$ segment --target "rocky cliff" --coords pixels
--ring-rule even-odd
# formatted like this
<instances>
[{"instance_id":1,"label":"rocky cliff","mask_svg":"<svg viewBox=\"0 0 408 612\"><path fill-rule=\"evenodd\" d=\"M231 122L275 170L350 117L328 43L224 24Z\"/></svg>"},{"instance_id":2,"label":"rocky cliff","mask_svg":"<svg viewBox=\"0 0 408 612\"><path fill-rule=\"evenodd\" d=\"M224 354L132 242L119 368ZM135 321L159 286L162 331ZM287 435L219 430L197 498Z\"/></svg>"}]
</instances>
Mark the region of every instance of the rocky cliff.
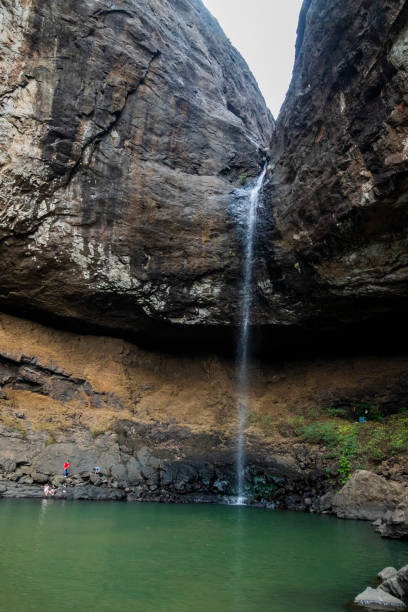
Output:
<instances>
[{"instance_id":1,"label":"rocky cliff","mask_svg":"<svg viewBox=\"0 0 408 612\"><path fill-rule=\"evenodd\" d=\"M247 65L199 0L91 0L78 0L68 4L63 0L2 1L0 165L1 204L0 231L0 304L11 311L77 321L127 332L159 333L158 323L222 325L235 319L237 277L239 273L239 243L230 209L231 194L240 174L257 175L262 161L262 149L271 139L273 121Z\"/></svg>"},{"instance_id":2,"label":"rocky cliff","mask_svg":"<svg viewBox=\"0 0 408 612\"><path fill-rule=\"evenodd\" d=\"M71 463L71 476L64 484L69 496L91 498L117 498L186 501L193 499L218 499L235 491L236 389L234 362L218 356L169 355L137 347L120 339L81 335L61 331L6 315L0 315L0 495L42 495L41 483L48 480L62 484L62 466L67 457ZM345 406L374 404L386 412L396 412L408 394L408 359L403 357L326 358L252 364L252 394L246 434L248 467L247 484L254 501L267 500L281 507L327 509L327 499L321 508L319 497L339 482L337 449L320 444L311 444L297 433L310 420L328 417L322 406ZM405 455L379 465L375 455L374 468L382 475L403 483L408 466ZM92 476L92 467L101 466L103 478ZM367 461L372 465L372 457L363 456L358 462ZM384 435L380 445L386 446Z\"/></svg>"},{"instance_id":3,"label":"rocky cliff","mask_svg":"<svg viewBox=\"0 0 408 612\"><path fill-rule=\"evenodd\" d=\"M277 323L336 329L346 323L372 321L371 334L378 335L398 319L396 339L404 325L408 288L407 196L408 56L408 4L403 0L345 1L305 0L300 17L293 78L277 124L272 146L273 173L267 191L262 242L265 267L258 289L261 298L269 304L269 317Z\"/></svg>"},{"instance_id":4,"label":"rocky cliff","mask_svg":"<svg viewBox=\"0 0 408 612\"><path fill-rule=\"evenodd\" d=\"M407 302L407 234L406 178L407 80L406 3L402 0L372 2L305 0L301 13L293 79L276 128L249 69L199 0L134 0L77 2L21 0L2 3L0 160L1 209L0 226L0 307L6 311L87 330L90 325L158 344L179 342L196 331L195 346L209 338L208 331L236 326L242 245L234 205L236 190L245 177L258 175L263 161L262 149L269 146L270 164L259 231L255 269L256 287L253 322L271 331L275 342L300 344L303 329L312 329L315 343L321 329L344 332L343 325L354 324L349 340L361 329L393 331L401 326Z\"/></svg>"}]
</instances>

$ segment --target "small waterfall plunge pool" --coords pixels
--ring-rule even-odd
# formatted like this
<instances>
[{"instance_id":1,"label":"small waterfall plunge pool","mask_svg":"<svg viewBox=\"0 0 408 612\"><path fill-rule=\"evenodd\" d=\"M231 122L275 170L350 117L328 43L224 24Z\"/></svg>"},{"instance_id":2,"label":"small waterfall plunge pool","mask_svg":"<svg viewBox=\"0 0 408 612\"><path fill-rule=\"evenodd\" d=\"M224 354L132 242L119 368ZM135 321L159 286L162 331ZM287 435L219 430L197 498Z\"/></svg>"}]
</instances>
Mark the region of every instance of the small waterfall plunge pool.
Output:
<instances>
[{"instance_id":1,"label":"small waterfall plunge pool","mask_svg":"<svg viewBox=\"0 0 408 612\"><path fill-rule=\"evenodd\" d=\"M327 516L272 511L241 506L132 504L101 502L66 502L59 500L0 500L0 610L11 612L54 611L227 612L344 612L355 595L370 583L380 569L388 565L399 567L408 563L408 543L381 539L368 523L340 520Z\"/></svg>"}]
</instances>

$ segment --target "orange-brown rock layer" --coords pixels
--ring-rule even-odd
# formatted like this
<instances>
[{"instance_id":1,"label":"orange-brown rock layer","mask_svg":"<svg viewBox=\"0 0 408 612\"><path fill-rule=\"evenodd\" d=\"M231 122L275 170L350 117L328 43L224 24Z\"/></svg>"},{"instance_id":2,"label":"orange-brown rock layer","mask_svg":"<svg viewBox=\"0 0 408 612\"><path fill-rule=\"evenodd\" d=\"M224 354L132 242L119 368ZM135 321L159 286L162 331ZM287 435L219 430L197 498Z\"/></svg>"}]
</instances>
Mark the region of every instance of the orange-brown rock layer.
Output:
<instances>
[{"instance_id":1,"label":"orange-brown rock layer","mask_svg":"<svg viewBox=\"0 0 408 612\"><path fill-rule=\"evenodd\" d=\"M89 476L94 465L100 465L109 480L105 488L117 483L123 494L136 495L131 487L142 487L136 492L149 497L218 494L233 488L236 414L234 363L215 355L197 356L166 355L138 348L120 339L71 334L5 315L0 316L0 467L13 487L26 485L60 475L64 456L71 459L73 474L80 479ZM286 431L288 425L306 411L319 411L323 405L358 401L373 402L387 410L395 411L407 395L407 358L355 357L253 364L253 383L246 436L249 474L266 473L297 483L296 495L303 491L306 499L329 486L325 469L331 462L318 447L306 448L303 442Z\"/></svg>"}]
</instances>

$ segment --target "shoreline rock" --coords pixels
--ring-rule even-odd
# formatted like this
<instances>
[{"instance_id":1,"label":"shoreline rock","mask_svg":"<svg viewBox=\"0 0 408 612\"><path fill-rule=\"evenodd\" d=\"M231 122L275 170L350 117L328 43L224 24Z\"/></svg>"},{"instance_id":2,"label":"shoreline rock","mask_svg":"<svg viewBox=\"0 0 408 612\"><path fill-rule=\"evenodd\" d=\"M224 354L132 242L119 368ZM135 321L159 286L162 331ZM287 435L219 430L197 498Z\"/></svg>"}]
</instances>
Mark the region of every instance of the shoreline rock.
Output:
<instances>
[{"instance_id":1,"label":"shoreline rock","mask_svg":"<svg viewBox=\"0 0 408 612\"><path fill-rule=\"evenodd\" d=\"M398 483L390 481L372 472L365 470L357 470L338 493L334 496L333 503L333 512L338 518L360 519L374 521L382 518L385 513L396 508L401 500L402 495L406 493L405 487Z\"/></svg>"},{"instance_id":2,"label":"shoreline rock","mask_svg":"<svg viewBox=\"0 0 408 612\"><path fill-rule=\"evenodd\" d=\"M369 608L371 610L377 610L393 608L402 609L406 608L404 602L390 594L368 586L363 592L356 596L354 603L361 606Z\"/></svg>"},{"instance_id":3,"label":"shoreline rock","mask_svg":"<svg viewBox=\"0 0 408 612\"><path fill-rule=\"evenodd\" d=\"M402 567L399 571L392 567L386 567L376 576L380 579L381 583L377 588L368 587L353 600L355 604L366 607L372 610L379 610L393 608L402 609L406 609L405 601L408 597L408 565Z\"/></svg>"},{"instance_id":4,"label":"shoreline rock","mask_svg":"<svg viewBox=\"0 0 408 612\"><path fill-rule=\"evenodd\" d=\"M394 511L389 511L387 512L375 522L375 530L383 537L399 539L408 538L408 502L404 499L397 507Z\"/></svg>"}]
</instances>

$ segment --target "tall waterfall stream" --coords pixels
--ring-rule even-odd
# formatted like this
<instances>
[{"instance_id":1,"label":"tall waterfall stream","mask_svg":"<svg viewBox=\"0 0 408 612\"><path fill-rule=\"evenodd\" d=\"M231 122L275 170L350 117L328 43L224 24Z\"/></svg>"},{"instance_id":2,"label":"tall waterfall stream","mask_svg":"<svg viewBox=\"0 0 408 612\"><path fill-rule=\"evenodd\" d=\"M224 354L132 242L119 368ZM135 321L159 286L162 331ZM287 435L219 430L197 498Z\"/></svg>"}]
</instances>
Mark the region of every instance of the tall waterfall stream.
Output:
<instances>
[{"instance_id":1,"label":"tall waterfall stream","mask_svg":"<svg viewBox=\"0 0 408 612\"><path fill-rule=\"evenodd\" d=\"M253 259L254 239L260 190L261 190L266 172L266 163L264 169L257 179L249 194L245 231L245 247L243 263L241 292L240 329L237 350L237 415L238 419L237 434L236 468L237 480L237 497L236 502L239 506L245 502L244 487L245 455L245 429L249 397L250 383L248 368L248 357L250 342L250 325L252 301Z\"/></svg>"}]
</instances>

